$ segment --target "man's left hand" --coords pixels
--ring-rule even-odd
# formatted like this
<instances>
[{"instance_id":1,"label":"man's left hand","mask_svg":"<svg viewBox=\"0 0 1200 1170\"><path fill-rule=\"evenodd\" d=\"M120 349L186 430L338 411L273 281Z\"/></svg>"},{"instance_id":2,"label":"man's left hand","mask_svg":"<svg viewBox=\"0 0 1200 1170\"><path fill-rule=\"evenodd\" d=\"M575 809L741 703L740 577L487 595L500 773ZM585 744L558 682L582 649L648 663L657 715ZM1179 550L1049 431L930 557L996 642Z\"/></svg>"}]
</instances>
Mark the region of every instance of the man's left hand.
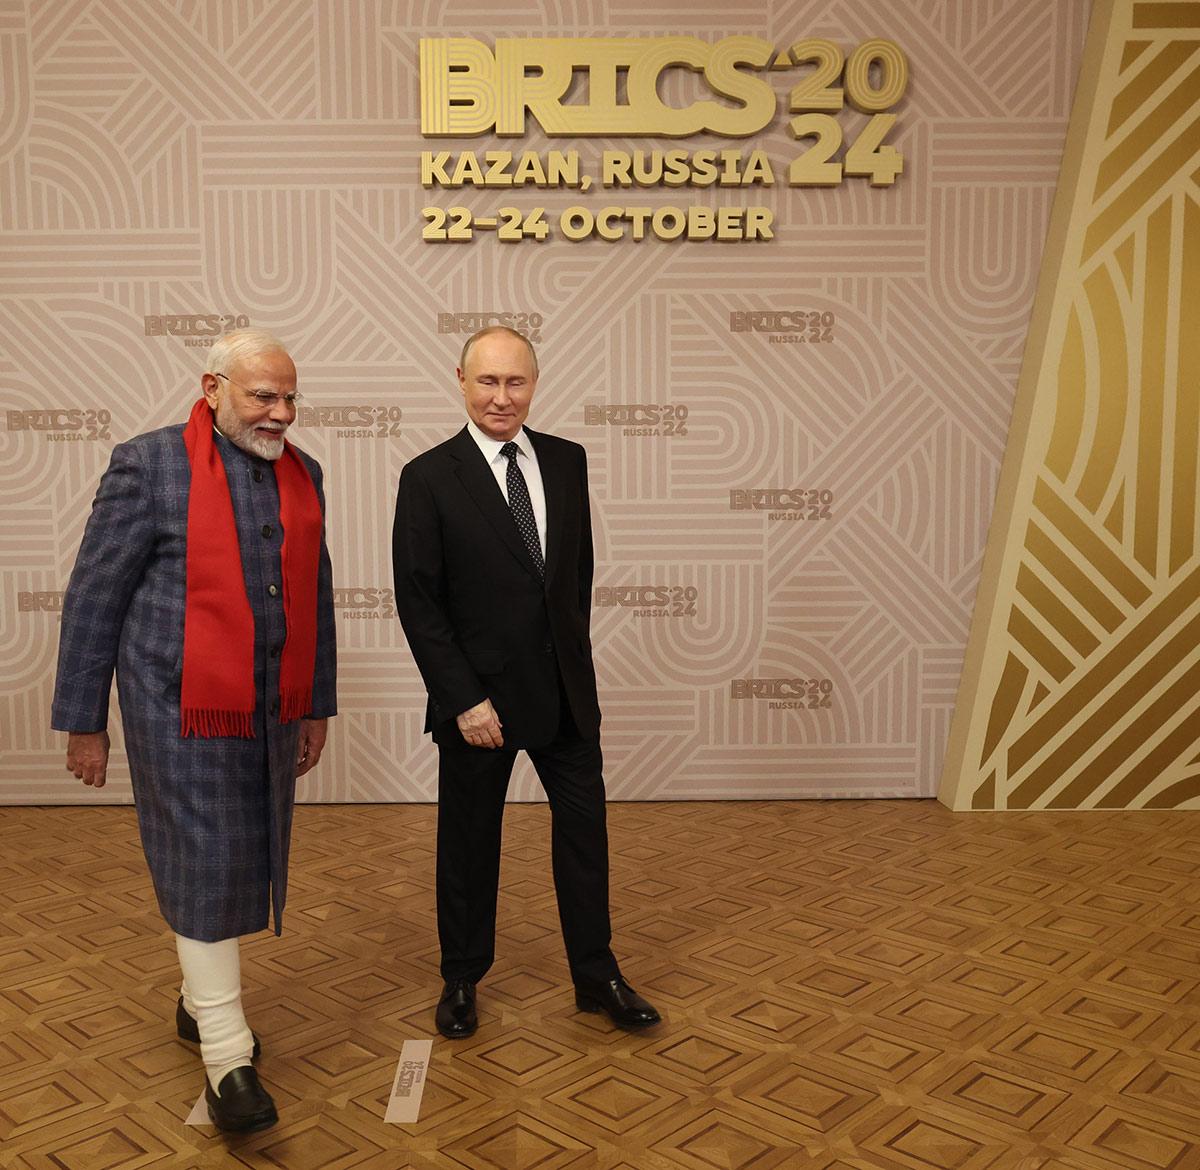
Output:
<instances>
[{"instance_id":1,"label":"man's left hand","mask_svg":"<svg viewBox=\"0 0 1200 1170\"><path fill-rule=\"evenodd\" d=\"M321 756L327 735L327 719L302 719L301 723L296 776L302 776L316 765Z\"/></svg>"}]
</instances>

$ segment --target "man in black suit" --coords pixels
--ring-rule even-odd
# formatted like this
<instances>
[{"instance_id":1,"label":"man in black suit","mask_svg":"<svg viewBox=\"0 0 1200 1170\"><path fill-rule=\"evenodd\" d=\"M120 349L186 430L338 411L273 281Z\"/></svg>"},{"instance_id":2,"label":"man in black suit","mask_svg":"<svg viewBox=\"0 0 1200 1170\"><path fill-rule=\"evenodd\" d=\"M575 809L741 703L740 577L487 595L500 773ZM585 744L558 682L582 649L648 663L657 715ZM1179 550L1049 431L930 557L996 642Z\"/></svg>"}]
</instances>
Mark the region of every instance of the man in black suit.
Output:
<instances>
[{"instance_id":1,"label":"man in black suit","mask_svg":"<svg viewBox=\"0 0 1200 1170\"><path fill-rule=\"evenodd\" d=\"M395 589L399 616L429 694L426 725L439 749L437 900L444 990L436 1012L437 1029L449 1039L470 1036L476 1028L475 986L493 963L503 804L517 750L526 750L548 795L552 818L552 863L558 906L578 1008L605 1012L622 1028L641 1028L659 1022L659 1014L623 980L610 947L606 813L599 734L600 718L589 633L593 556L585 452L579 445L523 427L539 378L536 353L523 334L492 326L467 339L457 372L469 421L463 431L408 463L400 478L393 538Z\"/></svg>"}]
</instances>

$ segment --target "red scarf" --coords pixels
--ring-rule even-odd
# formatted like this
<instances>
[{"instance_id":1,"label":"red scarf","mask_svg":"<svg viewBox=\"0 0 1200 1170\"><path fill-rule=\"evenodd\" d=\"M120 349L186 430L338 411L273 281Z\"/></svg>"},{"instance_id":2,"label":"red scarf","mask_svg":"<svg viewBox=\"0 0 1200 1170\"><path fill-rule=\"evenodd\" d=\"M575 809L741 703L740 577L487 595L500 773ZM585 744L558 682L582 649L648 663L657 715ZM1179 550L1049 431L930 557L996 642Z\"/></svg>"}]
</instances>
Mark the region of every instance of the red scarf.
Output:
<instances>
[{"instance_id":1,"label":"red scarf","mask_svg":"<svg viewBox=\"0 0 1200 1170\"><path fill-rule=\"evenodd\" d=\"M256 699L254 677L254 616L246 594L238 537L226 472L213 438L214 414L203 397L194 405L183 435L191 469L186 558L186 605L181 703L181 737L252 736ZM316 651L317 582L322 524L319 502L310 474L287 440L283 454L274 464L280 503L280 523L284 536L281 552L283 602L287 633L280 666L280 723L288 723L310 710Z\"/></svg>"}]
</instances>

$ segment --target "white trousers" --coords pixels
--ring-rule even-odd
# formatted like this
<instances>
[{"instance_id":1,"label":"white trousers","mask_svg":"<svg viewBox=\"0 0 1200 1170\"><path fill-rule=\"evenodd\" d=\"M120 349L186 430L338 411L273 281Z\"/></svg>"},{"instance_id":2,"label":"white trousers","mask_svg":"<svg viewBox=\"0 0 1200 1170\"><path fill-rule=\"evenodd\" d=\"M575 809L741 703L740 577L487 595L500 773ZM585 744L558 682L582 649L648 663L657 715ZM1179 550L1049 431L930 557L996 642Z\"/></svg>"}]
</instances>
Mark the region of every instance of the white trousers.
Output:
<instances>
[{"instance_id":1,"label":"white trousers","mask_svg":"<svg viewBox=\"0 0 1200 1170\"><path fill-rule=\"evenodd\" d=\"M209 1081L216 1092L222 1078L232 1069L250 1064L254 1038L244 1016L241 999L239 940L235 937L211 943L186 938L177 934L175 938L183 979L181 989L185 1010L196 1019L201 1039L201 1055Z\"/></svg>"}]
</instances>

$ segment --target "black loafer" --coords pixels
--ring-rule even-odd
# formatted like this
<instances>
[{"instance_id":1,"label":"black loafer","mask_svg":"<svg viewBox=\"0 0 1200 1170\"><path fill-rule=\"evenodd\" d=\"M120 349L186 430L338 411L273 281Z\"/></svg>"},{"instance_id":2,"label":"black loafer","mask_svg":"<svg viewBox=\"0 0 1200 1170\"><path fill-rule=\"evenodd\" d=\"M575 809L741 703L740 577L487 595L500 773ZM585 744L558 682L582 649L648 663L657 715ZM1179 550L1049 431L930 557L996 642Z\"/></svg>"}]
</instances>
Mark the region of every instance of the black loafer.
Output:
<instances>
[{"instance_id":1,"label":"black loafer","mask_svg":"<svg viewBox=\"0 0 1200 1170\"><path fill-rule=\"evenodd\" d=\"M242 1066L232 1070L220 1081L219 1092L214 1092L207 1078L205 1082L205 1098L210 1119L219 1130L230 1133L253 1133L269 1128L277 1123L278 1115L274 1102L259 1081L257 1073L252 1066Z\"/></svg>"},{"instance_id":2,"label":"black loafer","mask_svg":"<svg viewBox=\"0 0 1200 1170\"><path fill-rule=\"evenodd\" d=\"M468 1037L476 1031L478 1022L477 1017L475 984L467 979L446 982L435 1013L435 1023L440 1034L449 1039L459 1039Z\"/></svg>"},{"instance_id":3,"label":"black loafer","mask_svg":"<svg viewBox=\"0 0 1200 1170\"><path fill-rule=\"evenodd\" d=\"M647 1001L636 993L622 977L618 976L603 984L576 985L576 1005L581 1010L589 1012L605 1012L617 1026L626 1029L640 1029L659 1023L661 1018L657 1010Z\"/></svg>"},{"instance_id":4,"label":"black loafer","mask_svg":"<svg viewBox=\"0 0 1200 1170\"><path fill-rule=\"evenodd\" d=\"M197 1021L188 1013L180 996L177 1003L176 1019L177 1033L179 1038L191 1043L200 1044L200 1038ZM256 1034L252 1033L253 1041L252 1060L257 1060L261 1054L261 1044Z\"/></svg>"}]
</instances>

